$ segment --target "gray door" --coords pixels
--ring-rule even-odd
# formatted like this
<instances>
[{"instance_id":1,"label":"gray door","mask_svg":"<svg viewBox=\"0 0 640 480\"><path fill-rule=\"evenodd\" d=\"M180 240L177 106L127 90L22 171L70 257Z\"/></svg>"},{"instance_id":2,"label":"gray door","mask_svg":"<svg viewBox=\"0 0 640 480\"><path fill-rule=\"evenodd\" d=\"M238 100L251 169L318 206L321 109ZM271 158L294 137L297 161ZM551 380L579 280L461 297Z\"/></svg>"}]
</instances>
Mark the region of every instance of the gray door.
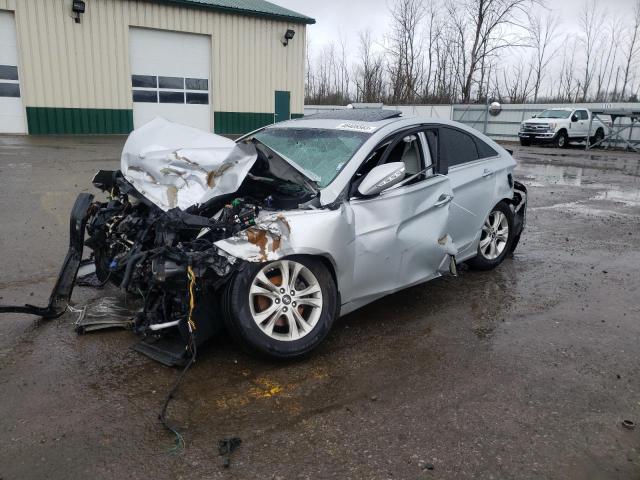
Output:
<instances>
[{"instance_id":1,"label":"gray door","mask_svg":"<svg viewBox=\"0 0 640 480\"><path fill-rule=\"evenodd\" d=\"M449 179L441 175L433 175L418 179L413 183L387 190L372 198L352 198L350 202L355 226L355 255L353 281L353 300L376 297L437 276L441 265L446 262L447 255L439 241L446 235L452 191ZM386 161L404 161L412 170L415 163L415 151L401 146L399 158L390 158Z\"/></svg>"},{"instance_id":2,"label":"gray door","mask_svg":"<svg viewBox=\"0 0 640 480\"><path fill-rule=\"evenodd\" d=\"M457 129L446 127L439 129L439 148L441 161L446 161L449 167L448 173L454 198L451 204L450 222L448 230L458 248L458 259L463 259L475 254L482 226L491 209L495 204L495 189L497 175L502 168L499 155L486 144L472 135Z\"/></svg>"}]
</instances>

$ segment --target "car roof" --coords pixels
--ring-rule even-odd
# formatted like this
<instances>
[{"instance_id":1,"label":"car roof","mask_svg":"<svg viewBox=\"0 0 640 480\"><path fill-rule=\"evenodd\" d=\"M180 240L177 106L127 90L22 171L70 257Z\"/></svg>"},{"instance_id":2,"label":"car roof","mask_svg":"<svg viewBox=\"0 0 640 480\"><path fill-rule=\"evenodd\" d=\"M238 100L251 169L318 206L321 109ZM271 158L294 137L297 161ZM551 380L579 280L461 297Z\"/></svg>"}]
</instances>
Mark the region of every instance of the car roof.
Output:
<instances>
[{"instance_id":1,"label":"car roof","mask_svg":"<svg viewBox=\"0 0 640 480\"><path fill-rule=\"evenodd\" d=\"M364 109L351 109L331 110L319 112L305 117L303 118L318 119L331 119L356 121L375 122L399 117L402 115L402 111L395 110L371 108L366 108Z\"/></svg>"},{"instance_id":2,"label":"car roof","mask_svg":"<svg viewBox=\"0 0 640 480\"><path fill-rule=\"evenodd\" d=\"M356 127L360 126L371 127L370 131L377 130L384 126L401 120L408 117L401 117L402 112L394 110L380 109L344 109L342 110L331 110L305 116L300 118L271 125L268 128L287 128L291 127L302 128L336 129L346 127L346 129L357 130L357 128L350 128L344 123L357 122L357 125L350 125Z\"/></svg>"}]
</instances>

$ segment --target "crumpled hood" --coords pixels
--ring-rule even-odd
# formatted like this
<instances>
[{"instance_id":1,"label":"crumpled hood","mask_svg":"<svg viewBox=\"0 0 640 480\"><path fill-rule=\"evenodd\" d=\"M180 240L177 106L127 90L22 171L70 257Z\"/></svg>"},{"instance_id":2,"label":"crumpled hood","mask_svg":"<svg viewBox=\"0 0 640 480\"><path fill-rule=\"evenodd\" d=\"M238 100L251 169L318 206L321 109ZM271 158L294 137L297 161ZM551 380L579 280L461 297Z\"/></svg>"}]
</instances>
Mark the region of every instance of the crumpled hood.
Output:
<instances>
[{"instance_id":1,"label":"crumpled hood","mask_svg":"<svg viewBox=\"0 0 640 480\"><path fill-rule=\"evenodd\" d=\"M253 144L238 144L224 137L190 127L170 122L160 117L131 132L124 146L121 158L121 170L124 176L138 191L164 211L177 207L184 210L194 205L203 203L215 197L234 192L238 189L257 159L257 153Z\"/></svg>"}]
</instances>

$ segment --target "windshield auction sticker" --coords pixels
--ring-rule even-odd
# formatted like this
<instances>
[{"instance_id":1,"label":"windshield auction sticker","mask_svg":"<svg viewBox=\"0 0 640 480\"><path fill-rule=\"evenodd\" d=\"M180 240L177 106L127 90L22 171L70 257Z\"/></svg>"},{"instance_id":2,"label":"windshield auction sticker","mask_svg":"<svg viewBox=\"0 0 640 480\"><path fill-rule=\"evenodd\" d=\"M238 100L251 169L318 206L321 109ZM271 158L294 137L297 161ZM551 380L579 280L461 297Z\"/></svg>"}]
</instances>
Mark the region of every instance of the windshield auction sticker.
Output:
<instances>
[{"instance_id":1,"label":"windshield auction sticker","mask_svg":"<svg viewBox=\"0 0 640 480\"><path fill-rule=\"evenodd\" d=\"M369 133L374 132L377 127L369 125L358 124L356 123L345 122L337 126L336 129L341 130L345 130L362 132Z\"/></svg>"}]
</instances>

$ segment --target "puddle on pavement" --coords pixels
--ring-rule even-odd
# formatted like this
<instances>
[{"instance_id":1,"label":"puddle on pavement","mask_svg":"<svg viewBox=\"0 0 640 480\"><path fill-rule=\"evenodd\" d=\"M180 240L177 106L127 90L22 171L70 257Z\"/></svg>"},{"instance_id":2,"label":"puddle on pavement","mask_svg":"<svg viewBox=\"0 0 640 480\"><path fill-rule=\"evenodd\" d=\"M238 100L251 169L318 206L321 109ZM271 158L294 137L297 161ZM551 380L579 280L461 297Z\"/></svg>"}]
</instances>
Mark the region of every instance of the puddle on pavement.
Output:
<instances>
[{"instance_id":1,"label":"puddle on pavement","mask_svg":"<svg viewBox=\"0 0 640 480\"><path fill-rule=\"evenodd\" d=\"M640 176L640 156L631 154L623 153L616 157L611 151L612 155L583 154L549 153L537 153L533 154L520 151L515 157L519 164L519 168L523 169L527 167L543 167L548 166L560 168L566 167L580 170L582 166L572 166L571 163L578 163L582 165L584 161L588 162L588 168L598 170L610 170L618 171L627 175ZM556 164L551 164L547 162L553 162Z\"/></svg>"},{"instance_id":2,"label":"puddle on pavement","mask_svg":"<svg viewBox=\"0 0 640 480\"><path fill-rule=\"evenodd\" d=\"M581 201L572 202L560 203L547 206L535 207L531 209L535 211L540 210L565 210L575 214L581 214L593 217L602 217L606 218L619 217L640 218L640 214L632 214L608 209L596 208L586 205Z\"/></svg>"},{"instance_id":3,"label":"puddle on pavement","mask_svg":"<svg viewBox=\"0 0 640 480\"><path fill-rule=\"evenodd\" d=\"M583 168L551 165L546 164L542 165L538 164L519 164L520 176L524 181L527 186L542 187L553 185L580 186L583 180Z\"/></svg>"},{"instance_id":4,"label":"puddle on pavement","mask_svg":"<svg viewBox=\"0 0 640 480\"><path fill-rule=\"evenodd\" d=\"M610 201L623 204L627 206L634 207L640 206L640 189L636 189L635 191L626 191L618 189L608 189L592 197L591 200L597 200Z\"/></svg>"},{"instance_id":5,"label":"puddle on pavement","mask_svg":"<svg viewBox=\"0 0 640 480\"><path fill-rule=\"evenodd\" d=\"M519 176L528 187L551 187L555 186L582 187L586 194L584 199L575 201L558 203L544 206L532 207L531 210L568 210L576 213L601 217L608 217L617 215L627 217L637 217L640 213L635 211L627 212L609 209L605 206L614 203L633 208L640 207L640 182L635 182L627 190L594 180L599 177L599 171L594 169L575 166L552 165L546 164L525 164L518 165ZM602 202L600 206L588 205L595 202Z\"/></svg>"}]
</instances>

